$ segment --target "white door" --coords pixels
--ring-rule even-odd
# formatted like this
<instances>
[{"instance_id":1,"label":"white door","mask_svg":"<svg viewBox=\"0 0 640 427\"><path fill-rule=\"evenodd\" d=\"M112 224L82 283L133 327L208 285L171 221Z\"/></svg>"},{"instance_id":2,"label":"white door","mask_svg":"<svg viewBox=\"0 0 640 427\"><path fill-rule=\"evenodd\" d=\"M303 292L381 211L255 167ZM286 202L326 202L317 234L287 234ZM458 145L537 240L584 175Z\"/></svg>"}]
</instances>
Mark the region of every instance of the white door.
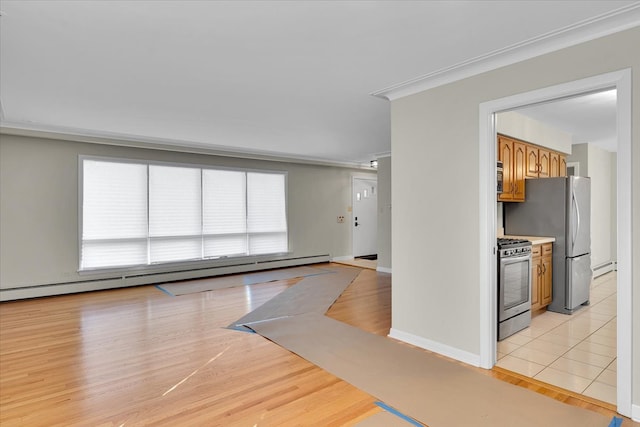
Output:
<instances>
[{"instance_id":1,"label":"white door","mask_svg":"<svg viewBox=\"0 0 640 427\"><path fill-rule=\"evenodd\" d=\"M356 257L368 255L377 255L377 181L367 179L353 178L353 215L352 219L353 239L353 256Z\"/></svg>"}]
</instances>

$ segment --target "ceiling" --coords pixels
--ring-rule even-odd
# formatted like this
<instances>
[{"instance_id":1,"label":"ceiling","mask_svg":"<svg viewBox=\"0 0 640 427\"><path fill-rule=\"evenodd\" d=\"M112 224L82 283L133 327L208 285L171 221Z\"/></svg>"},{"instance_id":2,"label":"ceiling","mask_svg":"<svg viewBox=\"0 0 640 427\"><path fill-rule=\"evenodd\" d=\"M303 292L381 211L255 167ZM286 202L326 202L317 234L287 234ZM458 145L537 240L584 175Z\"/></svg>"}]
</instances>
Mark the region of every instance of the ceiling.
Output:
<instances>
[{"instance_id":1,"label":"ceiling","mask_svg":"<svg viewBox=\"0 0 640 427\"><path fill-rule=\"evenodd\" d=\"M590 143L610 152L617 152L617 93L614 89L533 106L517 110L519 113L571 134L573 144Z\"/></svg>"},{"instance_id":2,"label":"ceiling","mask_svg":"<svg viewBox=\"0 0 640 427\"><path fill-rule=\"evenodd\" d=\"M637 2L629 1L167 1L28 1L0 0L0 97L3 128L28 128L71 134L135 140L166 145L265 155L342 164L364 164L391 151L389 102L371 94L420 77L454 68L471 60L527 42Z\"/></svg>"}]
</instances>

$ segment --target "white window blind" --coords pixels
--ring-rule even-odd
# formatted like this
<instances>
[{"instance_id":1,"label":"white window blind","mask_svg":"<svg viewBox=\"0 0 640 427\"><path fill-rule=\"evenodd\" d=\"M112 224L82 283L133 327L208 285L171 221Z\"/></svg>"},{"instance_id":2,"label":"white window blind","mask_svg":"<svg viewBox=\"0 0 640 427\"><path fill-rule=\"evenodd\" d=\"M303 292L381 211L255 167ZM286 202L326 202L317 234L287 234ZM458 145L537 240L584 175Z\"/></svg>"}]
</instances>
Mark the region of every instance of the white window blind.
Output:
<instances>
[{"instance_id":1,"label":"white window blind","mask_svg":"<svg viewBox=\"0 0 640 427\"><path fill-rule=\"evenodd\" d=\"M201 170L194 168L167 166L149 165L149 255L151 263L197 259L202 258L202 243Z\"/></svg>"},{"instance_id":2,"label":"white window blind","mask_svg":"<svg viewBox=\"0 0 640 427\"><path fill-rule=\"evenodd\" d=\"M288 252L288 242L286 208L286 174L253 172L196 167L185 165L163 165L83 159L82 235L80 269L115 267L195 260L231 256L240 256Z\"/></svg>"},{"instance_id":3,"label":"white window blind","mask_svg":"<svg viewBox=\"0 0 640 427\"><path fill-rule=\"evenodd\" d=\"M82 210L83 214L81 256L81 269L145 264L147 260L147 165L84 160L82 172Z\"/></svg>"},{"instance_id":4,"label":"white window blind","mask_svg":"<svg viewBox=\"0 0 640 427\"><path fill-rule=\"evenodd\" d=\"M278 253L287 251L287 229L285 187L285 176L281 174L247 172L247 222L250 254Z\"/></svg>"},{"instance_id":5,"label":"white window blind","mask_svg":"<svg viewBox=\"0 0 640 427\"><path fill-rule=\"evenodd\" d=\"M211 257L247 254L246 197L246 173L238 171L203 169L203 217L204 257Z\"/></svg>"}]
</instances>

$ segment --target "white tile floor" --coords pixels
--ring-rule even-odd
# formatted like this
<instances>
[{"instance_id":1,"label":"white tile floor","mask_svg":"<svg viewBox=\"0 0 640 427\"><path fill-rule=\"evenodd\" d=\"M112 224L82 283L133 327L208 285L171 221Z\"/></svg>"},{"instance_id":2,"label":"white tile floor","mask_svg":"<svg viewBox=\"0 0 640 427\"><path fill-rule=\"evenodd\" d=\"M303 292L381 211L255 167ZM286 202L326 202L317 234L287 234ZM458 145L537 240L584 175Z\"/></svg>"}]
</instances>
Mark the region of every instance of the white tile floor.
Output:
<instances>
[{"instance_id":1,"label":"white tile floor","mask_svg":"<svg viewBox=\"0 0 640 427\"><path fill-rule=\"evenodd\" d=\"M617 272L611 272L595 279L592 284L590 298L591 305L583 308L571 316L552 312L546 312L533 318L530 327L498 343L498 366L550 384L607 402L616 404L616 298Z\"/></svg>"}]
</instances>

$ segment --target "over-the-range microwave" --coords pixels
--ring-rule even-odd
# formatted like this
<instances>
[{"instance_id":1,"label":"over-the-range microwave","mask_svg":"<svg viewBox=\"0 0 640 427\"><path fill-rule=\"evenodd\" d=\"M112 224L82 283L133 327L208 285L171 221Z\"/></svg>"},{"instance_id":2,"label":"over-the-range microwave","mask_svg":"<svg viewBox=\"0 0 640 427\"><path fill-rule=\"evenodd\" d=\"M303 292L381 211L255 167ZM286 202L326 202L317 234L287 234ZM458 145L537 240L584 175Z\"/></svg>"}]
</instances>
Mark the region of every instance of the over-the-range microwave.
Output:
<instances>
[{"instance_id":1,"label":"over-the-range microwave","mask_svg":"<svg viewBox=\"0 0 640 427\"><path fill-rule=\"evenodd\" d=\"M497 177L497 193L499 194L503 192L503 162L501 161L497 161L497 167L496 171Z\"/></svg>"}]
</instances>

